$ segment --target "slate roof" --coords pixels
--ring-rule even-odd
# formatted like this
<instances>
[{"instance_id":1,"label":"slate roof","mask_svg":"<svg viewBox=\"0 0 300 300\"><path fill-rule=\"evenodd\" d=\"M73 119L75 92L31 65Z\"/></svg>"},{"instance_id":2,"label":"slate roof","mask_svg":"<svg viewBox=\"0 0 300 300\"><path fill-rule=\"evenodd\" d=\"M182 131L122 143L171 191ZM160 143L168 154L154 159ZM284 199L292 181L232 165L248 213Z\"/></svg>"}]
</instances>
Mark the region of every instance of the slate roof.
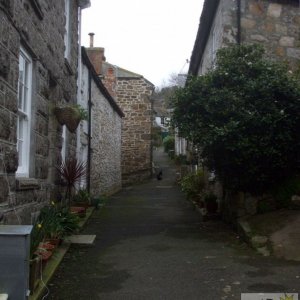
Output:
<instances>
[{"instance_id":1,"label":"slate roof","mask_svg":"<svg viewBox=\"0 0 300 300\"><path fill-rule=\"evenodd\" d=\"M213 23L215 14L217 10L220 0L205 0L204 3L199 25L197 34L194 46L192 53L188 74L193 75L197 75L198 71L205 48L210 33L211 27Z\"/></svg>"}]
</instances>

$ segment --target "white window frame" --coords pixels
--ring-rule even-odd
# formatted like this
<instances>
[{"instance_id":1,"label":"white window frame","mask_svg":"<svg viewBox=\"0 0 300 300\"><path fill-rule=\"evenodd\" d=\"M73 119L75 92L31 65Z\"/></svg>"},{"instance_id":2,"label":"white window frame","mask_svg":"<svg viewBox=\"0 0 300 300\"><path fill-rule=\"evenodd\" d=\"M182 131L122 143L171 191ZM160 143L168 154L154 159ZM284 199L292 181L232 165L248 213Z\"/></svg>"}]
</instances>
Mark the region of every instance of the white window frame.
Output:
<instances>
[{"instance_id":1,"label":"white window frame","mask_svg":"<svg viewBox=\"0 0 300 300\"><path fill-rule=\"evenodd\" d=\"M19 161L19 165L16 174L19 177L29 177L30 148L30 137L31 119L32 77L32 59L25 49L21 47L19 57L19 68L18 91L18 107L17 130L17 148ZM23 75L21 72L22 68L24 70Z\"/></svg>"},{"instance_id":2,"label":"white window frame","mask_svg":"<svg viewBox=\"0 0 300 300\"><path fill-rule=\"evenodd\" d=\"M71 47L71 24L70 20L71 4L71 0L64 0L65 2L65 29L64 42L65 46L64 57L68 60L70 59Z\"/></svg>"},{"instance_id":3,"label":"white window frame","mask_svg":"<svg viewBox=\"0 0 300 300\"><path fill-rule=\"evenodd\" d=\"M62 146L61 153L62 161L65 161L66 159L66 155L67 139L66 141L67 137L66 130L66 125L63 125L62 128Z\"/></svg>"}]
</instances>

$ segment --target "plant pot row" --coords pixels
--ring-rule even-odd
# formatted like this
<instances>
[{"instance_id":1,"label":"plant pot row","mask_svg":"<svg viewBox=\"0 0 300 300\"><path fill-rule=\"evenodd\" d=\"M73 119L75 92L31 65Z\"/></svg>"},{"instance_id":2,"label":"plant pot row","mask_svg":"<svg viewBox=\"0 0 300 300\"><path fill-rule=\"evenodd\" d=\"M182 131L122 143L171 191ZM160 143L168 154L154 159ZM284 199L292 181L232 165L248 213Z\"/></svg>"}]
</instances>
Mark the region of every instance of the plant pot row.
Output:
<instances>
[{"instance_id":1,"label":"plant pot row","mask_svg":"<svg viewBox=\"0 0 300 300\"><path fill-rule=\"evenodd\" d=\"M42 272L45 268L47 263L52 256L53 253L58 246L61 242L61 239L51 239L47 240L44 240L46 241L40 243L37 249L34 253L34 257L30 260L30 268L29 285L30 293L33 294L36 289L39 285L40 282L42 278Z\"/></svg>"}]
</instances>

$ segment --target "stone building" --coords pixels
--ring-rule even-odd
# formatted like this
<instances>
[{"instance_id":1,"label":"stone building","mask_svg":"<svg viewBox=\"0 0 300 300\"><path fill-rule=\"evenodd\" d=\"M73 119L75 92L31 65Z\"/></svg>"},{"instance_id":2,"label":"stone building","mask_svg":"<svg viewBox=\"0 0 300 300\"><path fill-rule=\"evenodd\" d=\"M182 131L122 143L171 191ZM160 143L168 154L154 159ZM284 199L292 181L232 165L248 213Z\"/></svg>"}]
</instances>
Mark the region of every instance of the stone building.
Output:
<instances>
[{"instance_id":1,"label":"stone building","mask_svg":"<svg viewBox=\"0 0 300 300\"><path fill-rule=\"evenodd\" d=\"M86 185L92 196L107 194L111 194L121 189L122 184L121 177L121 134L123 113L101 81L93 67L86 53L85 48L82 47L82 60L81 69L79 77L81 82L78 103L90 113L89 119L91 122L85 121L81 122L80 130L78 130L78 137L77 141L78 149L78 155L82 161L87 161L90 170Z\"/></svg>"},{"instance_id":2,"label":"stone building","mask_svg":"<svg viewBox=\"0 0 300 300\"><path fill-rule=\"evenodd\" d=\"M78 48L80 17L80 10L91 5L89 0L40 1L27 0L21 1L12 0L8 1L0 1L0 188L0 218L4 224L29 224L33 215L48 201L54 192L57 173L55 169L56 165L60 164L63 155L76 155L76 135L70 133L59 125L53 113L53 107L67 103L76 103L77 84Z\"/></svg>"},{"instance_id":3,"label":"stone building","mask_svg":"<svg viewBox=\"0 0 300 300\"><path fill-rule=\"evenodd\" d=\"M271 59L284 61L288 63L289 67L292 71L299 69L300 53L300 9L298 0L205 0L204 4L199 27L191 58L189 70L189 74L196 76L206 73L209 68L213 67L217 50L222 47L232 44L245 44L258 43L263 45L266 50L266 55ZM259 199L243 193L229 194L222 198L223 193L221 185L217 182L214 191L224 203L221 204L224 218L233 221L236 217L240 217L247 214L255 214L257 209L257 202ZM210 177L214 177L213 173Z\"/></svg>"},{"instance_id":4,"label":"stone building","mask_svg":"<svg viewBox=\"0 0 300 300\"><path fill-rule=\"evenodd\" d=\"M299 69L300 49L300 9L298 0L226 0L206 0L204 4L199 27L190 63L189 74L198 75L205 73L212 65L215 59L217 50L221 47L234 43L260 43L265 47L267 55L271 58L278 60L283 60L288 62L291 70Z\"/></svg>"},{"instance_id":5,"label":"stone building","mask_svg":"<svg viewBox=\"0 0 300 300\"><path fill-rule=\"evenodd\" d=\"M154 89L154 85L142 76L109 63L105 61L104 48L97 48L93 47L93 39L91 39L91 44L87 51L90 58L98 75L102 80L107 89L114 98L124 113L122 133L122 183L125 185L140 181L150 177L152 170L152 144L151 140L152 118L152 105L151 96Z\"/></svg>"}]
</instances>

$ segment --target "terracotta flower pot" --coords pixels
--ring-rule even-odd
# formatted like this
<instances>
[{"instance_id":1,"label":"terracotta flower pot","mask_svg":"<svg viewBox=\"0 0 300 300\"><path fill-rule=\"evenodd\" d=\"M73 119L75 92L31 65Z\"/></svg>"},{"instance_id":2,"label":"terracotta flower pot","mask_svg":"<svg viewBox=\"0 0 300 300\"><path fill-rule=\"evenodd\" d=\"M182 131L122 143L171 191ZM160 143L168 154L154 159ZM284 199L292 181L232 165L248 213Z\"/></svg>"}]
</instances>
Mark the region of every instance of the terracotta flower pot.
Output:
<instances>
[{"instance_id":1,"label":"terracotta flower pot","mask_svg":"<svg viewBox=\"0 0 300 300\"><path fill-rule=\"evenodd\" d=\"M84 207L75 206L71 206L70 208L70 212L73 214L75 214L79 216L80 217L85 217L86 215L86 208Z\"/></svg>"},{"instance_id":2,"label":"terracotta flower pot","mask_svg":"<svg viewBox=\"0 0 300 300\"><path fill-rule=\"evenodd\" d=\"M48 238L45 240L48 244L49 243L55 247L57 247L62 243L62 239L58 238Z\"/></svg>"}]
</instances>

